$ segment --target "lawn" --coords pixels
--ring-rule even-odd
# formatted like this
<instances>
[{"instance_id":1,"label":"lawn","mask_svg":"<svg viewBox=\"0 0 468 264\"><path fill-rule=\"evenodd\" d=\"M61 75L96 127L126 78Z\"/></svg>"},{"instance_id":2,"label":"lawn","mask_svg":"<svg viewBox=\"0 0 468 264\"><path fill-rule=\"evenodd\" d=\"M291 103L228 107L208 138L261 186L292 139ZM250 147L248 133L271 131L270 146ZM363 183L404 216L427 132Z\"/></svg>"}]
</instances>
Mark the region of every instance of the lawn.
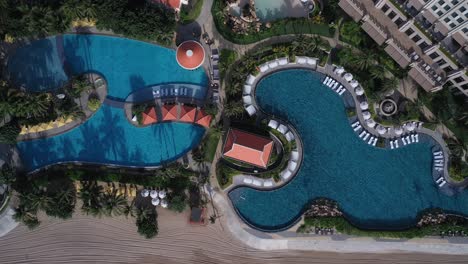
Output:
<instances>
[{"instance_id":1,"label":"lawn","mask_svg":"<svg viewBox=\"0 0 468 264\"><path fill-rule=\"evenodd\" d=\"M220 137L221 136L215 133L209 132L208 133L206 141L205 161L212 162L213 162L214 157L218 144Z\"/></svg>"}]
</instances>

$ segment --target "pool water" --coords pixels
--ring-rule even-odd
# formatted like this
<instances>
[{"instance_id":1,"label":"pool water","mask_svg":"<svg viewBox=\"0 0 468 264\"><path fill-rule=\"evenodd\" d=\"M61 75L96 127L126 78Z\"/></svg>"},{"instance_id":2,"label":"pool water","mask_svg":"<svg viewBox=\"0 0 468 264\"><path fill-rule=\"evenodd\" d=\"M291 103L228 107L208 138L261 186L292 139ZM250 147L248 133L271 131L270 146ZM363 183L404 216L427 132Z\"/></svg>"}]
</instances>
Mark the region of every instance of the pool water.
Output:
<instances>
[{"instance_id":1,"label":"pool water","mask_svg":"<svg viewBox=\"0 0 468 264\"><path fill-rule=\"evenodd\" d=\"M451 197L441 194L432 179L431 161L433 142L429 140L394 150L386 150L373 147L359 139L350 126L341 97L323 85L320 73L296 69L274 73L261 80L256 89L256 98L260 107L267 112L288 120L294 125L303 140L304 150L304 159L297 175L286 185L273 191L260 191L247 187L239 187L229 192L229 197L240 216L249 224L257 228L268 231L281 230L293 224L300 216L308 203L314 199L324 197L336 200L348 219L354 224L362 228L397 229L406 228L415 224L419 212L429 208L441 208L459 214L468 215L468 191Z\"/></svg>"},{"instance_id":2,"label":"pool water","mask_svg":"<svg viewBox=\"0 0 468 264\"><path fill-rule=\"evenodd\" d=\"M176 60L175 51L148 43L124 38L96 35L67 34L47 38L33 42L18 49L9 60L8 69L11 79L19 86L23 86L32 91L43 91L55 89L65 84L70 76L88 72L97 72L105 77L109 87L108 96L118 100L125 100L129 94L151 85L171 83L183 83L201 85L206 87L207 81L206 74L202 68L192 71L188 71L179 66ZM206 89L201 89L193 96L201 100L206 95Z\"/></svg>"},{"instance_id":3,"label":"pool water","mask_svg":"<svg viewBox=\"0 0 468 264\"><path fill-rule=\"evenodd\" d=\"M256 0L255 3L256 13L261 21L271 21L284 18L293 17L307 17L308 13L307 7L302 4L300 0Z\"/></svg>"},{"instance_id":4,"label":"pool water","mask_svg":"<svg viewBox=\"0 0 468 264\"><path fill-rule=\"evenodd\" d=\"M96 35L63 35L35 41L18 49L9 60L8 69L14 82L32 91L44 91L56 89L65 83L71 75L87 72L96 72L102 74L108 83L108 97L117 100L124 100L129 95L150 85L170 83L188 83L197 85L199 90L192 94L197 98L204 98L206 91L207 77L203 69L188 71L178 66L175 57L175 51L147 43L121 38ZM83 124L63 134L49 138L20 142L16 145L26 170L30 171L59 162L75 161L126 166L157 166L175 160L199 144L206 129L197 125L181 123L160 123L147 127L136 127L129 123L124 114L124 110L104 104L92 117Z\"/></svg>"}]
</instances>

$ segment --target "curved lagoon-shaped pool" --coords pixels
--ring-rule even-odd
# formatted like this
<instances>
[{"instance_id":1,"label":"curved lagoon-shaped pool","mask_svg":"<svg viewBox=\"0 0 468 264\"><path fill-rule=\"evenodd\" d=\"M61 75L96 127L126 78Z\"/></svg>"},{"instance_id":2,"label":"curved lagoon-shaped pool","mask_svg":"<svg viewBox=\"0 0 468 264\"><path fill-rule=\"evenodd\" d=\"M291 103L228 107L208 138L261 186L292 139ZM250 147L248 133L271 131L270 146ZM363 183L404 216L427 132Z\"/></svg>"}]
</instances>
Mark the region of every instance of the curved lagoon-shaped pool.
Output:
<instances>
[{"instance_id":1,"label":"curved lagoon-shaped pool","mask_svg":"<svg viewBox=\"0 0 468 264\"><path fill-rule=\"evenodd\" d=\"M204 70L187 71L180 67L175 60L175 51L147 43L121 38L96 35L64 35L38 40L20 48L9 58L8 69L12 79L15 83L33 91L43 91L55 89L65 83L71 75L87 72L98 72L104 76L108 85L108 98L124 101L128 95L149 85L168 83L189 83L199 85L201 89L195 93L193 97L204 98L206 91L207 78ZM142 128L131 125L125 117L123 109L112 107L104 104L92 117L79 127L60 135L49 138L22 142L16 144L27 171L59 162L73 161L112 164L124 166L155 166L177 159L200 142L205 129L197 125L178 123L162 123Z\"/></svg>"},{"instance_id":2,"label":"curved lagoon-shaped pool","mask_svg":"<svg viewBox=\"0 0 468 264\"><path fill-rule=\"evenodd\" d=\"M269 75L259 82L256 89L256 99L260 107L265 111L288 120L295 126L301 136L304 148L304 159L298 174L287 185L271 191L261 191L246 187L237 187L229 193L229 197L240 216L249 224L259 229L270 231L281 230L291 225L299 218L308 202L318 197L326 197L337 201L349 220L361 228L397 229L406 228L416 223L418 213L428 208L436 207L460 214L468 215L468 191L450 197L440 193L432 178L432 141L427 138L419 144L413 144L394 150L388 150L372 147L358 138L349 124L342 99L339 95L322 85L320 81L321 75L313 71L295 69L282 71Z\"/></svg>"}]
</instances>

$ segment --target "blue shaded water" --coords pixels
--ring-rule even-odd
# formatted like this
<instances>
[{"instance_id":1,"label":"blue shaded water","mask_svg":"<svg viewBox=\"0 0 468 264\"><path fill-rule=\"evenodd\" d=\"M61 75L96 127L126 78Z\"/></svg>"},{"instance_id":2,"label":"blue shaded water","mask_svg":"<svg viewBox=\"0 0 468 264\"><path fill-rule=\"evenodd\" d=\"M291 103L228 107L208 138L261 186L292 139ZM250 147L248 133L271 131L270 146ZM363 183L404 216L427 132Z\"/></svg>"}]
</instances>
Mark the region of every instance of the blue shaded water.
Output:
<instances>
[{"instance_id":1,"label":"blue shaded water","mask_svg":"<svg viewBox=\"0 0 468 264\"><path fill-rule=\"evenodd\" d=\"M66 83L69 76L91 71L99 73L105 77L109 87L108 96L122 101L131 93L150 85L170 83L186 83L206 86L207 78L202 68L192 71L187 71L180 67L176 61L175 51L148 43L122 38L97 35L79 35L71 34L57 36L35 41L30 44L19 48L9 60L8 69L11 79L19 86L24 86L31 91L43 91L55 89ZM204 98L206 90L201 88L194 96L199 99Z\"/></svg>"},{"instance_id":2,"label":"blue shaded water","mask_svg":"<svg viewBox=\"0 0 468 264\"><path fill-rule=\"evenodd\" d=\"M108 84L108 97L123 101L128 95L149 85L168 83L192 83L200 86L194 97L203 98L206 93L207 76L203 70L187 71L180 67L175 60L175 51L147 43L122 38L94 35L64 35L39 40L18 49L9 60L8 69L14 82L32 91L43 91L56 89L64 84L72 74L78 74L86 72L97 72L103 75ZM80 126L60 135L45 139L21 142L16 145L27 170L31 171L44 166L59 162L76 161L95 163L104 163L128 166L154 166L177 159L199 143L205 130L201 126L179 123L160 123L149 127L139 128L130 124L125 117L123 109L103 105L90 119Z\"/></svg>"},{"instance_id":3,"label":"blue shaded water","mask_svg":"<svg viewBox=\"0 0 468 264\"><path fill-rule=\"evenodd\" d=\"M341 97L320 83L321 76L317 73L304 70L286 70L271 75L263 79L257 86L256 95L258 103L263 110L288 120L296 127L304 143L304 160L296 177L284 187L271 191L260 191L247 187L240 187L230 191L229 196L234 206L242 218L251 225L260 229L273 231L285 228L292 224L298 219L307 203L319 197L326 197L337 201L349 220L356 225L363 228L395 229L408 227L416 223L418 213L428 208L441 208L456 213L468 215L468 191L449 197L439 192L432 178L431 161L433 143L427 140L423 143L414 144L394 150L386 150L373 147L359 139L350 126Z\"/></svg>"},{"instance_id":4,"label":"blue shaded water","mask_svg":"<svg viewBox=\"0 0 468 264\"><path fill-rule=\"evenodd\" d=\"M263 21L271 21L279 19L294 17L307 17L308 13L308 8L302 4L300 0L255 0L256 15Z\"/></svg>"}]
</instances>

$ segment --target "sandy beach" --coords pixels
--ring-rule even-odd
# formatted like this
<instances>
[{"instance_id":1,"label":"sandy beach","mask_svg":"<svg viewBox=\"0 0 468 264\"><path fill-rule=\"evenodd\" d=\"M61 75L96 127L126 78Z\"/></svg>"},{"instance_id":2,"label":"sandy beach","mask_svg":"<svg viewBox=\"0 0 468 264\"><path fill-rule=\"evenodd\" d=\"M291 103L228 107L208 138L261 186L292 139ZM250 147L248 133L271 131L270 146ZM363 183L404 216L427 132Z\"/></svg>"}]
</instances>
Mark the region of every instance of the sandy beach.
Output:
<instances>
[{"instance_id":1,"label":"sandy beach","mask_svg":"<svg viewBox=\"0 0 468 264\"><path fill-rule=\"evenodd\" d=\"M0 239L0 263L169 263L275 263L382 263L467 263L463 256L410 254L385 254L381 255L363 254L344 254L294 251L262 251L250 248L233 238L225 226L219 221L215 224L210 224L206 226L190 226L187 222L187 212L182 215L158 208L159 216L159 236L149 241L137 235L134 219L122 217L114 218L95 218L76 213L72 219L65 221L54 219L45 219L37 229L30 231L24 226L20 225L10 233Z\"/></svg>"}]
</instances>

